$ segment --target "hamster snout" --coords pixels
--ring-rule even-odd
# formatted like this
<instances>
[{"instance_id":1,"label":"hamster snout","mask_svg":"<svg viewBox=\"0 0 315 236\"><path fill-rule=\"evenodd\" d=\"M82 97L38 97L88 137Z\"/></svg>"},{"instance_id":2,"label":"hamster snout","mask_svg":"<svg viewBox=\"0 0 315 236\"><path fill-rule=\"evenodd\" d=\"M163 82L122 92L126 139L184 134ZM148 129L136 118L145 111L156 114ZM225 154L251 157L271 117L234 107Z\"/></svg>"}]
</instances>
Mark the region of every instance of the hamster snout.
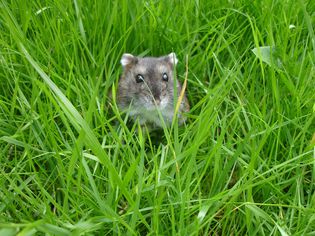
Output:
<instances>
[{"instance_id":1,"label":"hamster snout","mask_svg":"<svg viewBox=\"0 0 315 236\"><path fill-rule=\"evenodd\" d=\"M166 124L170 124L173 119L175 107L174 101L178 100L181 90L181 85L175 76L175 67L177 63L177 59L175 53L170 53L169 55L160 57L137 57L130 54L123 54L121 61L123 72L118 84L117 99L119 108L123 110L129 109L129 114L134 120L139 119L141 124L148 123L161 127L160 112ZM182 113L189 112L189 104L185 95L181 102L178 112L179 124L183 123L186 120Z\"/></svg>"},{"instance_id":2,"label":"hamster snout","mask_svg":"<svg viewBox=\"0 0 315 236\"><path fill-rule=\"evenodd\" d=\"M151 90L156 103L160 103L160 96L161 94L159 89L155 87L153 87L152 90Z\"/></svg>"}]
</instances>

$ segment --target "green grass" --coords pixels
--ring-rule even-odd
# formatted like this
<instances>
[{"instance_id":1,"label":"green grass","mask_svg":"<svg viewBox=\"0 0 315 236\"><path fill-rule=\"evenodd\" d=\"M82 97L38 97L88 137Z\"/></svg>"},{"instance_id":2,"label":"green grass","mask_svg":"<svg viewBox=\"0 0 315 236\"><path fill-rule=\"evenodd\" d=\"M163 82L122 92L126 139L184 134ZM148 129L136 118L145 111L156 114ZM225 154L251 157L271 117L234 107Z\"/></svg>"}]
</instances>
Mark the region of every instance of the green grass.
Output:
<instances>
[{"instance_id":1,"label":"green grass","mask_svg":"<svg viewBox=\"0 0 315 236\"><path fill-rule=\"evenodd\" d=\"M197 1L120 1L0 0L0 228L0 235L281 235L315 235L315 39L314 35L315 15L315 2L310 0L288 1L244 1L201 0ZM121 69L119 62L124 52L140 55L165 55L175 51L180 61L177 70L180 80L185 78L186 57L188 57L188 81L187 94L191 107L186 126L163 129L163 137L149 136L142 132L137 123L128 127L127 120L108 95L118 80ZM264 50L270 46L275 50L266 54Z\"/></svg>"}]
</instances>

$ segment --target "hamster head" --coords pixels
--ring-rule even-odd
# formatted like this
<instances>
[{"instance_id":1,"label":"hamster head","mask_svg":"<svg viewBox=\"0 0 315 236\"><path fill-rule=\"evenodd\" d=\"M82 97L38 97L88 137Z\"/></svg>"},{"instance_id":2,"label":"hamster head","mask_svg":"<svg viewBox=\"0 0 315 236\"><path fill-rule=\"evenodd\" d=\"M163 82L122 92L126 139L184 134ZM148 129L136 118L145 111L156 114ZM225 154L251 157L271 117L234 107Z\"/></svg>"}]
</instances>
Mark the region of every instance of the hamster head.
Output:
<instances>
[{"instance_id":1,"label":"hamster head","mask_svg":"<svg viewBox=\"0 0 315 236\"><path fill-rule=\"evenodd\" d=\"M137 57L130 54L123 54L120 62L123 68L123 73L119 81L117 94L118 106L122 109L126 109L130 108L129 113L134 119L139 118L141 124L149 122L161 127L161 123L159 113L160 112L166 123L172 122L174 111L175 90L173 85L177 84L177 97L179 97L181 90L181 85L174 75L175 68L178 61L174 52L169 54L170 55L159 57ZM181 113L189 111L188 99L184 96L178 112L179 120L181 124L184 120Z\"/></svg>"}]
</instances>

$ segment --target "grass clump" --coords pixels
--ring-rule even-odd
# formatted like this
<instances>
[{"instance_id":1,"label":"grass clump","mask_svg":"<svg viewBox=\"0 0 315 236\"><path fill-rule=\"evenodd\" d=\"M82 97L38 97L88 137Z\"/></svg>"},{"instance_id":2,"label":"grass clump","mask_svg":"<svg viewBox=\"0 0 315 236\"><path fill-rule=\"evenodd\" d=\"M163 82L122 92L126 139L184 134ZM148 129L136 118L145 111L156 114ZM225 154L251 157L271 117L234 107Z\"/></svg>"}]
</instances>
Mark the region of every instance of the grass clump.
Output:
<instances>
[{"instance_id":1,"label":"grass clump","mask_svg":"<svg viewBox=\"0 0 315 236\"><path fill-rule=\"evenodd\" d=\"M312 1L186 1L180 4L170 1L46 1L0 1L0 185L0 235L28 234L69 235L143 235L310 235L315 233L314 136L315 42L313 25L315 6ZM160 134L148 136L135 124L128 126L126 118L118 111L115 101L110 101L109 94L121 74L119 62L122 53L127 52L137 55L163 55L175 51L180 61L177 70L180 80L184 80L185 58L188 57L188 80L187 93L191 106L186 125L163 130Z\"/></svg>"}]
</instances>

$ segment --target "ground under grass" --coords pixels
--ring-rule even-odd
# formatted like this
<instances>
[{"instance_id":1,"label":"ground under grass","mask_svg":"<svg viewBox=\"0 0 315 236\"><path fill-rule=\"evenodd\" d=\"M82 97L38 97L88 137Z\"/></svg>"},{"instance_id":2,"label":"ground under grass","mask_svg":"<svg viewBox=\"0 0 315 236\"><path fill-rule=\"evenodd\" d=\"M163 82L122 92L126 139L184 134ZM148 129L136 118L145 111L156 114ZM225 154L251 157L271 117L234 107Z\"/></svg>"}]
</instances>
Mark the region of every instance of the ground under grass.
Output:
<instances>
[{"instance_id":1,"label":"ground under grass","mask_svg":"<svg viewBox=\"0 0 315 236\"><path fill-rule=\"evenodd\" d=\"M223 1L219 0L181 1L133 1L0 0L0 235L244 235L315 235L315 153L315 39L314 35L315 15L315 1L308 0L290 1ZM108 95L117 82L121 72L120 57L125 52L141 55L161 56L175 51L179 60L177 71L180 81L184 80L187 65L188 75L187 94L191 107L186 124L180 128L176 125L150 135L143 133L138 124L127 125L127 120Z\"/></svg>"}]
</instances>

